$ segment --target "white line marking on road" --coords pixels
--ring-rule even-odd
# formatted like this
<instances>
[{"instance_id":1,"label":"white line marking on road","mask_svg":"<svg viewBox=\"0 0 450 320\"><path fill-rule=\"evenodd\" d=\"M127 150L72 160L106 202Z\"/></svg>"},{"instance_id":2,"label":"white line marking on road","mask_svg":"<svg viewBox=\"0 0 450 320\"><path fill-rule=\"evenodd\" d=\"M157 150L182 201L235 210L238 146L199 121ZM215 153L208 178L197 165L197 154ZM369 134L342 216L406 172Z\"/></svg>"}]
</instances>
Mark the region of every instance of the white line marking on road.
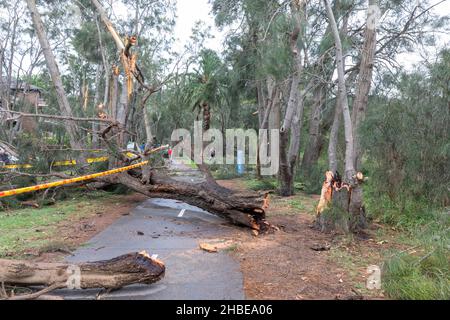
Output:
<instances>
[{"instance_id":1,"label":"white line marking on road","mask_svg":"<svg viewBox=\"0 0 450 320\"><path fill-rule=\"evenodd\" d=\"M150 257L153 259L157 259L158 255L159 254L154 254Z\"/></svg>"},{"instance_id":2,"label":"white line marking on road","mask_svg":"<svg viewBox=\"0 0 450 320\"><path fill-rule=\"evenodd\" d=\"M187 209L182 209L178 215L178 217L182 217L184 214L186 210Z\"/></svg>"}]
</instances>

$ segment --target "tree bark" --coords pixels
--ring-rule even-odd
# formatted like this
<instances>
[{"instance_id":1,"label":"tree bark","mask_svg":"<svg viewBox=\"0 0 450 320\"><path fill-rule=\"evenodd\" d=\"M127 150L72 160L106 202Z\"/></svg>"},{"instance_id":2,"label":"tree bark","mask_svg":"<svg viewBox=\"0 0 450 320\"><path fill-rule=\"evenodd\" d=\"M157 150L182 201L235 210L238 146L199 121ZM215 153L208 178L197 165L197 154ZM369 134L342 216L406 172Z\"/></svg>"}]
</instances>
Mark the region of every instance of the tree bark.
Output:
<instances>
[{"instance_id":1,"label":"tree bark","mask_svg":"<svg viewBox=\"0 0 450 320\"><path fill-rule=\"evenodd\" d=\"M125 78L122 84L122 85L117 112L117 116L116 120L124 127L126 127L127 120L127 116L129 111L129 107L128 90ZM118 144L119 146L124 148L127 142L126 139L126 134L123 132L121 132L118 137Z\"/></svg>"},{"instance_id":2,"label":"tree bark","mask_svg":"<svg viewBox=\"0 0 450 320\"><path fill-rule=\"evenodd\" d=\"M208 102L207 101L203 101L205 102L202 102L201 107L203 115L203 131L206 131L210 129L211 114L210 110L210 106Z\"/></svg>"},{"instance_id":3,"label":"tree bark","mask_svg":"<svg viewBox=\"0 0 450 320\"><path fill-rule=\"evenodd\" d=\"M346 85L344 59L342 45L339 32L329 0L324 0L326 7L327 13L331 26L333 36L335 42L336 60L338 75L338 103L342 109L344 121L345 141L345 178L347 181L351 181L355 171L353 163L353 148L354 144L353 137L353 130L348 101Z\"/></svg>"},{"instance_id":4,"label":"tree bark","mask_svg":"<svg viewBox=\"0 0 450 320\"><path fill-rule=\"evenodd\" d=\"M294 194L294 186L295 170L300 148L301 131L303 119L303 95L299 98L299 91L300 79L303 66L299 47L297 43L301 32L302 10L305 3L301 4L292 1L291 4L292 15L294 20L294 29L291 35L290 42L290 46L294 67L293 74L291 78L291 84L288 102L282 126L280 130L280 194L283 196L290 196ZM290 141L288 150L288 143L289 141L288 134L290 130Z\"/></svg>"},{"instance_id":5,"label":"tree bark","mask_svg":"<svg viewBox=\"0 0 450 320\"><path fill-rule=\"evenodd\" d=\"M370 17L370 11L368 13L363 47L361 54L361 59L356 92L352 113L353 131L354 147L353 154L353 158L355 169L359 171L361 170L361 159L362 153L359 135L359 130L365 117L368 102L368 98L371 87L373 70L375 55L377 37L376 36L376 25L374 25L374 21L368 21L375 18ZM377 0L369 0L369 6L377 6Z\"/></svg>"},{"instance_id":6,"label":"tree bark","mask_svg":"<svg viewBox=\"0 0 450 320\"><path fill-rule=\"evenodd\" d=\"M111 117L113 120L117 120L117 111L118 91L119 86L118 79L119 73L117 67L115 66L113 67L112 76L112 82L110 96L110 100L109 98L110 104L110 109Z\"/></svg>"},{"instance_id":7,"label":"tree bark","mask_svg":"<svg viewBox=\"0 0 450 320\"><path fill-rule=\"evenodd\" d=\"M337 150L339 131L340 126L341 122L342 113L342 109L337 98L335 109L334 117L333 122L330 133L328 149L328 154L329 170L334 173L338 170Z\"/></svg>"},{"instance_id":8,"label":"tree bark","mask_svg":"<svg viewBox=\"0 0 450 320\"><path fill-rule=\"evenodd\" d=\"M72 265L65 263L37 263L25 261L0 259L0 283L23 286L52 286L56 289L61 288L83 289L94 288L99 288L114 289L133 284L150 284L160 280L165 274L165 265L160 261L156 259L152 259L146 252L132 253L120 256L110 260L82 263ZM20 299L20 295L16 298Z\"/></svg>"},{"instance_id":9,"label":"tree bark","mask_svg":"<svg viewBox=\"0 0 450 320\"><path fill-rule=\"evenodd\" d=\"M94 112L93 111L93 116L96 117L96 114L97 108L100 103L100 84L103 67L102 63L97 66L96 78L95 83L95 89L94 102L92 107ZM99 131L99 124L94 122L93 122L91 126L92 132L92 148L95 149L99 147L98 140L98 136L95 132Z\"/></svg>"},{"instance_id":10,"label":"tree bark","mask_svg":"<svg viewBox=\"0 0 450 320\"><path fill-rule=\"evenodd\" d=\"M62 115L70 117L72 116L72 111L64 89L57 63L52 51L39 13L36 6L35 0L26 0L29 11L30 11L35 31L38 37L47 65L50 74L55 88L59 107ZM66 129L69 136L70 144L72 149L82 149L77 133L77 130L75 122L70 120L66 120ZM84 163L83 159L80 158L78 163Z\"/></svg>"},{"instance_id":11,"label":"tree bark","mask_svg":"<svg viewBox=\"0 0 450 320\"><path fill-rule=\"evenodd\" d=\"M11 109L11 91L10 89L12 81L12 73L13 63L15 52L16 41L17 33L16 34L17 26L19 21L19 17L17 15L15 18L14 16L14 21L12 27L11 37L10 48L10 53L8 69L6 84L7 88L6 93L5 105L7 110Z\"/></svg>"},{"instance_id":12,"label":"tree bark","mask_svg":"<svg viewBox=\"0 0 450 320\"><path fill-rule=\"evenodd\" d=\"M259 129L279 129L280 124L279 111L280 110L279 103L280 100L279 97L280 94L279 89L273 78L270 76L264 81L257 81L257 88L258 110ZM261 143L258 143L257 172L257 177L261 179L261 161L259 155L261 147ZM267 87L267 95L266 97L265 90L263 84Z\"/></svg>"},{"instance_id":13,"label":"tree bark","mask_svg":"<svg viewBox=\"0 0 450 320\"><path fill-rule=\"evenodd\" d=\"M344 231L358 232L366 226L365 212L362 199L361 179L357 179L354 163L354 146L353 125L348 103L346 88L344 61L342 46L338 29L332 9L328 0L324 0L333 35L335 41L336 53L336 61L338 73L338 105L342 110L344 122L345 142L345 173L343 183L347 185L348 195L342 195L343 191L337 192L333 206L333 210L337 212L337 216L340 224ZM333 171L333 174L337 175L337 171ZM348 218L345 212L349 213ZM347 224L347 219L350 222Z\"/></svg>"},{"instance_id":14,"label":"tree bark","mask_svg":"<svg viewBox=\"0 0 450 320\"><path fill-rule=\"evenodd\" d=\"M309 137L308 142L306 146L304 155L302 161L301 167L301 171L305 176L309 175L315 165L316 165L319 158L323 143L323 139L321 133L321 125L320 127L321 119L321 111L322 111L325 99L325 91L326 89L324 85L320 84L314 91L314 103L311 109L309 127Z\"/></svg>"},{"instance_id":15,"label":"tree bark","mask_svg":"<svg viewBox=\"0 0 450 320\"><path fill-rule=\"evenodd\" d=\"M134 171L129 174L122 174L112 177L103 179L109 182L121 184L135 191L150 197L163 198L178 200L196 206L209 212L224 218L234 224L248 227L263 232L270 230L270 226L265 219L265 212L268 207L268 193L262 193L235 191L222 187L215 182L207 181L196 184L187 183L175 180L164 174L151 168L148 185L141 182L142 175L140 171Z\"/></svg>"}]
</instances>

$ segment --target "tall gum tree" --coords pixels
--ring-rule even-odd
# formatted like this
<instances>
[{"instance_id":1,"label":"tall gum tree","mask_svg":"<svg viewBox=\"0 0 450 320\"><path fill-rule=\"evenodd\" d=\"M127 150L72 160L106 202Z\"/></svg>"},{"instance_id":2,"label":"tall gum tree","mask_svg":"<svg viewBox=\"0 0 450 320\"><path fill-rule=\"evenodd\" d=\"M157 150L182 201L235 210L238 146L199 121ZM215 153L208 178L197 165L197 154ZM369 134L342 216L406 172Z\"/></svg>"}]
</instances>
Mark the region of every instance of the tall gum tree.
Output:
<instances>
[{"instance_id":1,"label":"tall gum tree","mask_svg":"<svg viewBox=\"0 0 450 320\"><path fill-rule=\"evenodd\" d=\"M348 100L345 75L344 58L341 39L336 21L329 0L324 0L326 10L335 44L336 63L338 76L338 105L337 110L341 109L343 114L345 139L344 182L350 188L345 188L333 191L333 199L332 206L329 210L337 211L337 218L336 215L323 214L319 217L318 221L323 230L330 221L325 221L334 215L333 228L340 228L346 232L357 232L366 227L366 221L365 212L363 204L361 182L357 177L354 164L354 133L353 129L354 125L352 122ZM333 172L335 179L337 174Z\"/></svg>"},{"instance_id":2,"label":"tall gum tree","mask_svg":"<svg viewBox=\"0 0 450 320\"><path fill-rule=\"evenodd\" d=\"M37 8L35 0L26 0L27 6L30 12L32 18L34 29L37 35L44 55L48 70L55 88L58 104L62 115L69 117L73 116L71 107L67 98L62 81L60 72L54 55L51 49L43 23ZM82 146L79 140L75 121L71 120L65 120L67 133L68 134L71 148L75 150L81 150ZM78 163L84 163L83 157L81 156L76 160L81 161Z\"/></svg>"}]
</instances>

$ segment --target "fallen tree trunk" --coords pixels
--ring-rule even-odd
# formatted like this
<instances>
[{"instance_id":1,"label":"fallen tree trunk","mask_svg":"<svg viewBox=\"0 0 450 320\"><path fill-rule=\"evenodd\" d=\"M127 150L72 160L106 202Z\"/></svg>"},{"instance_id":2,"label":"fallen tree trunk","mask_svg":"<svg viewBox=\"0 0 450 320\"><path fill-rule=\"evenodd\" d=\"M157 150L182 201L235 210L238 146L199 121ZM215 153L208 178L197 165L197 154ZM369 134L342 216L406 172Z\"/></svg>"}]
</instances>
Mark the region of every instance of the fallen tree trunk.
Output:
<instances>
[{"instance_id":1,"label":"fallen tree trunk","mask_svg":"<svg viewBox=\"0 0 450 320\"><path fill-rule=\"evenodd\" d=\"M149 182L145 185L141 180L141 171L137 170L130 173L121 174L108 178L112 183L119 183L126 186L135 191L154 198L162 198L178 200L205 210L211 213L222 217L235 224L249 227L260 232L265 232L271 229L271 225L265 221L265 211L268 207L268 193L260 194L253 192L239 192L228 189L208 180L204 182L195 184L178 181L160 172L151 169L148 177L144 180Z\"/></svg>"},{"instance_id":2,"label":"fallen tree trunk","mask_svg":"<svg viewBox=\"0 0 450 320\"><path fill-rule=\"evenodd\" d=\"M151 284L161 279L165 273L165 265L160 261L156 259L152 259L145 251L140 253L132 253L120 256L109 260L76 264L58 263L37 263L25 261L0 259L0 283L4 283L8 285L25 286L48 286L53 290L61 288L80 289L97 288L114 289L133 284ZM43 290L42 293L49 292ZM16 299L20 299L19 295Z\"/></svg>"}]
</instances>

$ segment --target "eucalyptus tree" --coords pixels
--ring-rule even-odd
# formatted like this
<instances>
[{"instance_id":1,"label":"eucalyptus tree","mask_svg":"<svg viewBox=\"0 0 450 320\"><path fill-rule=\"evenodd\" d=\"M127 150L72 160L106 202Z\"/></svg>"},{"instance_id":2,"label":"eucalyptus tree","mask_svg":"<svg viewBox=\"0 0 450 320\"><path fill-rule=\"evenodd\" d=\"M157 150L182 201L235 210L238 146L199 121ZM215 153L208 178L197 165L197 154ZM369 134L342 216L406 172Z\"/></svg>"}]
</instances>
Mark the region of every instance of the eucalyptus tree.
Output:
<instances>
[{"instance_id":1,"label":"eucalyptus tree","mask_svg":"<svg viewBox=\"0 0 450 320\"><path fill-rule=\"evenodd\" d=\"M55 89L61 114L68 117L72 117L73 113L65 91L56 59L51 49L43 23L37 8L35 0L27 0L27 6L32 18L35 31L39 39L47 65L48 70L51 76ZM69 137L71 149L81 150L82 146L80 143L75 122L72 120L66 120L66 129ZM79 163L83 163L82 157L79 158Z\"/></svg>"},{"instance_id":2,"label":"eucalyptus tree","mask_svg":"<svg viewBox=\"0 0 450 320\"><path fill-rule=\"evenodd\" d=\"M303 113L303 95L299 94L303 66L302 51L301 47L304 9L304 1L269 1L245 0L226 3L216 1L212 3L218 25L230 25L241 19L241 45L235 49L239 51L245 50L246 58L250 66L243 70L248 73L257 103L257 110L260 129L280 129L281 133L280 160L280 194L285 195L293 195L295 169L299 152L302 117Z\"/></svg>"}]
</instances>

